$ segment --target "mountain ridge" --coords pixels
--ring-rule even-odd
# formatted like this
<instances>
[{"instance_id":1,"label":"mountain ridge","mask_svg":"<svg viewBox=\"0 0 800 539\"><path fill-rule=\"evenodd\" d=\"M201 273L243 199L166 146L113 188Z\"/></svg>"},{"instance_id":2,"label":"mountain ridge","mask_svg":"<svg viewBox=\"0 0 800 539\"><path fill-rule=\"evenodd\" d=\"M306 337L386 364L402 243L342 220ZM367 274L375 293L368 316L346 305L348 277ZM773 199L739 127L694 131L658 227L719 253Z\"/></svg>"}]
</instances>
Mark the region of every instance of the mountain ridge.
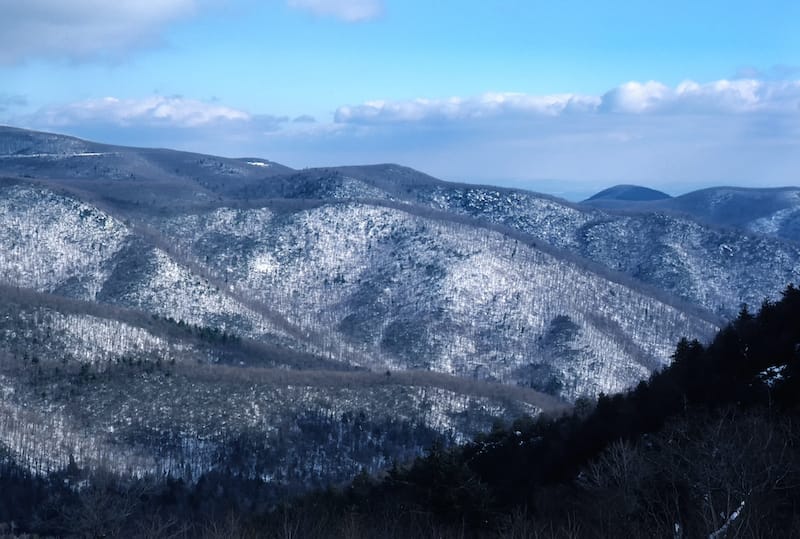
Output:
<instances>
[{"instance_id":1,"label":"mountain ridge","mask_svg":"<svg viewBox=\"0 0 800 539\"><path fill-rule=\"evenodd\" d=\"M182 214L209 224L222 215L252 221L251 227L271 227L283 221L301 227L298 217L323 216L339 227L337 214L359 216L375 215L388 220L381 226L400 227L403 235L415 230L399 223L415 223L419 235L436 222L437 234L459 234L469 229L476 239L494 237L524 245L527 251L543 253L573 267L575 271L588 271L603 280L628 287L715 325L740 302L758 303L760 290L775 289L797 275L798 250L769 240L721 233L674 217L621 217L522 190L443 182L409 168L391 164L292 170L259 158L226 159L182 152L128 148L119 151L133 157L114 181L102 180L106 168L100 151L82 157L91 165L76 163L66 177L51 174L52 165L46 157L37 178L23 178L12 155L0 159L0 171L51 189L64 189L66 195L88 201L127 221L125 237L138 238L133 260L151 259L176 266L169 271L186 271L216 290L196 288L197 293L218 295L218 305L232 302L251 314L212 318L187 318L190 323L237 324L260 317L285 344L309 334L308 319L295 317L294 323L255 297L246 282L228 283L235 266L214 264L217 257L248 262L240 256L259 245L261 232L256 228L240 229L238 221L224 225L220 231L196 240L204 243L188 244L183 240L193 232L176 228ZM32 156L39 150L28 141L13 144L14 137L33 137L60 156L113 147L67 138L63 151L58 149L59 136L6 129L0 137L6 147L24 147ZM773 251L787 257L789 264L762 273L772 279L751 291L744 269L751 259L745 253ZM132 297L125 287L112 290L106 286L101 296L113 302L119 293L127 301L153 301L152 294ZM354 295L371 304L362 285L333 282L325 287ZM128 168L152 157L151 152L159 152L155 160L162 164L140 178ZM627 236L633 243L625 248L626 258L621 258L614 235L622 227L642 232ZM146 179L155 170L182 177L177 184ZM174 184L182 191L177 201L146 202L165 195ZM354 348L349 345L336 353L348 355L375 354L361 344ZM690 252L673 241L672 237L698 237ZM723 280L709 289L704 267L719 273ZM741 262L723 265L707 261L719 258L721 253ZM364 237L359 246L376 246L387 240ZM386 267L373 276L377 282L396 271ZM303 239L311 253L319 248L318 239ZM140 270L146 279L167 279L167 275L146 277L151 271L146 264ZM419 267L404 277L420 283ZM227 248L226 241L240 246L238 254ZM279 253L253 252L253 256L274 257ZM325 341L328 328L311 340ZM346 323L334 332L356 330ZM155 250L141 258L146 245L152 245ZM254 268L267 268L263 263L250 260ZM100 178L88 180L99 166ZM328 229L316 230L330 241ZM379 260L364 258L362 264L374 264ZM169 172L165 163L181 164ZM135 192L134 199L115 196ZM284 292L277 288L270 302ZM38 158L25 157L27 163L36 163ZM664 266L665 257L678 257ZM416 249L425 243L406 243ZM284 300L287 309L296 300ZM437 282L448 272L434 275ZM662 244L663 254L652 249ZM197 176L198 167L208 176ZM439 257L438 250L425 255ZM174 311L177 319L187 317ZM412 334L400 333L405 340ZM749 297L739 294L748 289Z\"/></svg>"},{"instance_id":2,"label":"mountain ridge","mask_svg":"<svg viewBox=\"0 0 800 539\"><path fill-rule=\"evenodd\" d=\"M5 419L0 453L30 473L43 474L73 466L182 477L188 482L221 470L291 492L352 478L358 470L376 471L419 455L437 439L446 445L467 440L499 419L560 413L573 403L633 387L671 362L675 343L684 337L705 342L745 303L758 303L800 276L800 248L775 237L704 225L696 220L659 213L624 214L609 212L518 189L451 183L393 164L295 170L255 157L232 159L182 152L101 146L52 135L0 129L0 148L15 149L0 157L0 388ZM54 436L37 446L40 433L53 430ZM293 460L287 448L296 446L301 456Z\"/></svg>"},{"instance_id":3,"label":"mountain ridge","mask_svg":"<svg viewBox=\"0 0 800 539\"><path fill-rule=\"evenodd\" d=\"M212 252L194 252L187 258L185 253L176 259L183 262L178 263L185 268L197 267L200 272L199 276L205 281L214 286L220 290L224 287L225 283L227 269L220 267L210 272L209 274L206 268L211 268L202 260L207 259L211 256L211 261L218 255L212 255ZM365 206L363 202L361 208L365 209L368 208L374 208L369 210L370 212L377 211L377 215L385 215L385 217L391 217L392 220L400 219L399 223L410 218L413 220L423 219L419 222L430 222L431 215L424 215L426 214L412 205L405 204L401 201L398 206L397 203L393 203L384 199L380 204L376 205L374 204ZM135 236L140 235L135 232L138 228L140 231L142 226L149 227L155 230L157 237L160 233L160 239L161 251L168 254L168 258L175 258L175 255L169 255L169 253L174 252L175 247L182 243L179 241L174 241L179 238L186 236L187 231L181 231L176 235L177 230L165 236L163 235L164 231L162 223L163 219L159 218L153 219L149 218L142 220L141 218L136 220L131 220L131 224L129 227L130 231L127 233L131 233ZM322 214L329 213L332 211L336 212L340 208L345 210L349 207L355 209L356 207L352 204L358 204L356 201L361 199L357 199L350 197L342 197L346 202L341 202L341 206L329 206L337 200L342 200L335 197L327 202L328 205L311 202L309 206L308 193L302 193L302 200L300 208L305 208L306 214L315 207L318 209L313 211L318 214L322 211ZM415 184L422 183L420 184L431 185L431 180L429 177L421 175L412 170L391 165L384 165L386 166L370 167L366 173L368 176L376 169L384 169L389 168L393 170L395 174L400 174L400 175L410 179L411 182ZM197 323L207 325L210 321L213 326L221 322L213 322L213 320L217 320L221 321L226 320L230 320L227 322L223 322L223 328L230 324L234 319L239 320L238 325L243 320L240 315L236 315L236 318L228 318L230 319L223 318L193 319L184 317L186 315L181 315L177 312L169 313L162 311L161 315L171 315L178 319L186 318L189 323ZM539 244L535 241L530 243L531 248L536 248L538 245L538 251L547 252L550 256L554 256L559 259L565 260L565 254L557 252L558 250L553 251L550 247L545 244ZM401 335L403 340L408 339L407 334L405 329L400 329L407 327L408 322L400 320L397 326L391 326L391 328L387 327L386 331L394 331L398 330L402 332L397 335ZM223 209L226 207L224 201L213 201L209 204L204 204L205 207L209 209L213 208L217 208L217 212L221 210L223 213L232 211L237 212L234 210L229 210ZM456 217L457 225L449 224L445 226L450 230L454 226L463 228L464 227L469 227L474 226L474 223L472 224L462 216L463 217ZM358 348L348 347L339 352L339 354L352 355L358 355L364 353L368 353L366 349L361 352L360 353ZM506 230L492 231L488 228L487 231L480 234L484 235L488 234L492 235L501 234L498 238L501 237L509 238L510 231ZM251 232L247 232L247 234L251 234L251 236L241 236L241 232L234 232L235 237L241 237L245 242L252 242L259 236L252 236ZM397 346L394 344L389 343L397 342L395 337L394 337L387 334L383 336L388 340L381 341L387 346ZM254 213L250 212L245 214L239 213L237 219L242 218L250 219L250 215L257 219L261 219L257 215L260 210L259 210ZM439 219L443 219L445 223L453 223L454 218L446 214L446 212L437 216ZM187 211L191 214L200 208L195 204L195 205L186 206ZM68 182L61 184L70 189L74 189L74 182ZM230 291L226 291L225 294L220 296L220 298L228 296L232 297L234 299L239 296L231 296L232 290ZM311 174L312 176L321 172L319 171L305 171L305 175ZM82 190L87 188L86 182L81 181L79 186ZM448 185L444 182L434 182L435 186ZM350 328L348 321L346 326L338 326L343 330L346 328ZM404 316L403 320L410 320L409 315L402 315ZM292 214L292 211L298 208L290 208L288 216ZM112 203L109 207L110 211L114 209L114 204ZM595 267L593 271L598 272L602 268ZM219 254L226 256L230 256L230 253L228 254L221 252ZM264 312L262 308L257 308L256 311ZM120 293L128 294L123 288ZM317 200L326 200L322 197L317 197ZM617 278L617 282L622 282L625 280ZM168 262L166 258L159 264ZM185 250L187 246L182 247L186 253L190 252ZM163 256L157 252L157 258ZM126 218L130 217L129 213L126 212ZM579 262L579 259L574 259L576 260L570 263ZM354 289L354 292L359 293L358 289ZM250 298L255 297L251 294L248 294ZM379 210L380 206L384 208L384 210ZM252 315L248 314L246 316L252 318ZM598 322L591 322L592 326ZM137 302L142 300L137 299L133 299ZM198 216L203 214L202 210L198 215ZM413 272L418 272L419 270L414 269ZM308 331L308 325L306 329L301 331ZM420 232L425 228L419 228ZM154 245L159 246L158 241ZM415 274L411 273L410 272L409 277ZM145 301L153 301L149 299L145 299ZM294 335L300 335L296 331ZM404 213L397 213L397 211L401 211ZM413 277L413 279L417 279L420 277ZM705 317L711 321L712 318ZM431 311L432 315L436 310ZM607 328L602 331L609 331ZM194 208L193 210L189 210L188 208ZM338 284L336 288L341 288ZM351 329L346 329L346 331L351 331ZM262 182L267 180L261 179ZM178 211L180 214L183 210ZM437 276L436 279L442 278ZM418 180L421 176L422 180ZM389 207L393 205L393 209ZM389 214L385 212L389 210ZM414 217L410 217L413 215L417 215ZM233 240L237 242L241 240ZM223 248L226 244L222 244ZM124 297L132 297L127 295ZM290 324L290 326L294 326L294 324ZM280 330L277 334L281 334ZM363 337L367 337L365 333ZM155 213L158 215L159 211ZM361 296L365 298L368 296ZM283 336L282 339L287 338ZM275 187L273 184L273 190ZM255 206L259 206L257 203ZM448 233L452 233L449 230ZM232 241L234 237L231 237ZM163 277L159 277L160 280ZM235 300L241 302L241 300ZM252 324L249 321L248 324ZM353 326L354 328L359 326ZM320 229L321 231L325 229ZM303 348L300 349L307 350Z\"/></svg>"}]
</instances>

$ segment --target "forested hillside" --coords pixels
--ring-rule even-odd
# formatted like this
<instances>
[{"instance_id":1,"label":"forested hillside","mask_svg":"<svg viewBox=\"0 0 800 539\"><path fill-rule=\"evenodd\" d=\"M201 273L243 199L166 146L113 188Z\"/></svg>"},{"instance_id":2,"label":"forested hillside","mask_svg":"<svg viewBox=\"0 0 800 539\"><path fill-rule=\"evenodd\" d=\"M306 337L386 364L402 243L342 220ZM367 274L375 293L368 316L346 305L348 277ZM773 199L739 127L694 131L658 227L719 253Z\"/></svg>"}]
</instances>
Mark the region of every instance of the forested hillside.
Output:
<instances>
[{"instance_id":1,"label":"forested hillside","mask_svg":"<svg viewBox=\"0 0 800 539\"><path fill-rule=\"evenodd\" d=\"M294 522L313 533L319 503L343 531L353 525L346 520L351 517L365 534L379 536L384 526L396 526L394 536L493 536L497 533L514 537L676 537L796 537L800 530L800 315L800 290L789 286L778 303L766 302L755 316L745 310L707 346L686 339L677 344L673 363L630 391L580 403L573 413L562 417L520 420L496 429L455 450L435 449L412 465L391 470L384 478L364 478L339 494L309 497L291 507ZM350 517L336 517L346 507Z\"/></svg>"},{"instance_id":2,"label":"forested hillside","mask_svg":"<svg viewBox=\"0 0 800 539\"><path fill-rule=\"evenodd\" d=\"M788 287L778 303L765 303L755 316L745 310L707 346L684 340L676 347L673 364L627 392L579 403L574 412L564 417L517 420L452 451L436 448L411 466L394 468L381 478L362 477L342 492L304 498L283 510L302 535L322 537L334 525L343 538L354 528L362 536L419 537L507 536L520 537L796 537L800 528L800 289ZM288 518L278 510L254 526L274 527Z\"/></svg>"},{"instance_id":3,"label":"forested hillside","mask_svg":"<svg viewBox=\"0 0 800 539\"><path fill-rule=\"evenodd\" d=\"M362 468L378 471L395 459L405 460L418 454L435 438L450 443L460 442L489 427L494 419L563 408L558 400L530 389L424 371L372 372L208 328L121 308L0 286L0 392L0 444L10 463L42 476L70 465L124 474L159 477L166 473L192 482L209 471L223 469L238 476L269 480L276 494L350 478Z\"/></svg>"},{"instance_id":4,"label":"forested hillside","mask_svg":"<svg viewBox=\"0 0 800 539\"><path fill-rule=\"evenodd\" d=\"M351 484L277 504L267 478L245 476L234 467L204 474L195 483L178 476L113 474L102 468L82 469L70 460L62 470L39 476L17 466L6 452L0 472L2 499L0 518L6 529L54 534L196 537L492 537L642 537L794 537L800 530L800 329L800 289L788 287L779 302L765 303L756 315L744 311L707 346L686 339L677 344L673 363L628 392L580 401L570 414L523 418L501 425L457 448L449 450L433 440L426 455L407 466L399 461L386 473L361 475ZM230 448L253 455L242 439ZM363 425L363 419L342 417L344 425Z\"/></svg>"},{"instance_id":5,"label":"forested hillside","mask_svg":"<svg viewBox=\"0 0 800 539\"><path fill-rule=\"evenodd\" d=\"M140 311L317 356L348 366L386 370L420 369L535 388L568 399L627 388L666 362L672 343L683 336L706 340L719 322L714 315L549 247L537 239L408 206L333 200L288 204L279 200L248 207L237 205L121 217L71 194L24 182L0 182L0 238L7 239L0 253L0 279L9 285Z\"/></svg>"}]
</instances>

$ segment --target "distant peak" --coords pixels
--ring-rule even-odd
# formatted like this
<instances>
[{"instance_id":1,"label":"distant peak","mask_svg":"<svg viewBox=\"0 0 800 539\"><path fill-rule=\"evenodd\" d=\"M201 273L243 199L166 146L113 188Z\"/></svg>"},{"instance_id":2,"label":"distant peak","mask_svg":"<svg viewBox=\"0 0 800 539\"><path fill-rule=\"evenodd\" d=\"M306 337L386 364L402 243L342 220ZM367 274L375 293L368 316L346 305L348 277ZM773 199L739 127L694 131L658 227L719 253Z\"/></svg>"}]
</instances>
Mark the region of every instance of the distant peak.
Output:
<instances>
[{"instance_id":1,"label":"distant peak","mask_svg":"<svg viewBox=\"0 0 800 539\"><path fill-rule=\"evenodd\" d=\"M661 191L641 186L624 184L614 186L601 191L587 199L587 201L604 200L635 201L649 201L673 198L671 196Z\"/></svg>"}]
</instances>

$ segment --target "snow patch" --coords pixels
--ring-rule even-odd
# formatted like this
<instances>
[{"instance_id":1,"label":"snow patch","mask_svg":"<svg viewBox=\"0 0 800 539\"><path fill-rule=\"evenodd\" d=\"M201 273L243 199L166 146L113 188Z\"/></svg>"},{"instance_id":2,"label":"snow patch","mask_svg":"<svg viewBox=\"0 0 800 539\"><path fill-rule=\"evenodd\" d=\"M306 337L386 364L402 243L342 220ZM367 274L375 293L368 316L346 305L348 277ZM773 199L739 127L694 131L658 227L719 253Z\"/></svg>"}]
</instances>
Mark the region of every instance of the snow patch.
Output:
<instances>
[{"instance_id":1,"label":"snow patch","mask_svg":"<svg viewBox=\"0 0 800 539\"><path fill-rule=\"evenodd\" d=\"M787 366L785 365L780 365L778 366L772 366L766 369L759 373L759 377L767 386L771 387L784 378L784 372Z\"/></svg>"}]
</instances>

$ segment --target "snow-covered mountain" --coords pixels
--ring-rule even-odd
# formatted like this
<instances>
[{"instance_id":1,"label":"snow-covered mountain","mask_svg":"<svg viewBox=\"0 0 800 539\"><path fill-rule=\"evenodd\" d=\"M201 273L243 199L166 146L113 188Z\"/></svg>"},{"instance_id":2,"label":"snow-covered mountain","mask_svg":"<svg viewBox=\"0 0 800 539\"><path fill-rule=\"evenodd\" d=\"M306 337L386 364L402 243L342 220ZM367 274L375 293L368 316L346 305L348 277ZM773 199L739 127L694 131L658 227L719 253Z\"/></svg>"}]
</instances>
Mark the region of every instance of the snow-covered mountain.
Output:
<instances>
[{"instance_id":1,"label":"snow-covered mountain","mask_svg":"<svg viewBox=\"0 0 800 539\"><path fill-rule=\"evenodd\" d=\"M3 278L8 284L136 309L328 357L346 364L378 369L424 369L547 389L568 399L626 388L668 360L675 342L682 336L705 338L714 330L714 319L646 291L548 247L532 237L492 229L413 206L348 199L287 204L280 201L247 207L235 204L117 218L113 213L40 185L15 181L2 185L0 232L11 247L2 253Z\"/></svg>"},{"instance_id":2,"label":"snow-covered mountain","mask_svg":"<svg viewBox=\"0 0 800 539\"><path fill-rule=\"evenodd\" d=\"M302 473L290 471L289 457L270 453L271 472L298 481L337 477L331 470L373 468L416 453L437 434L459 440L491 424L492 418L559 408L557 400L617 391L631 386L668 361L680 337L705 339L743 303L757 304L800 276L800 247L772 236L713 227L686 216L654 212L616 214L521 190L447 183L397 165L294 170L260 158L230 159L180 152L107 146L56 135L0 127L0 280L5 287L0 338L6 438L0 441L30 468L58 467L79 454L84 462L100 462L119 451L126 456L113 466L135 463L138 471L186 469L193 476L242 451L262 455L275 440L321 439L317 451L309 447ZM43 428L60 433L38 451L32 441ZM345 446L343 457L330 455Z\"/></svg>"},{"instance_id":3,"label":"snow-covered mountain","mask_svg":"<svg viewBox=\"0 0 800 539\"><path fill-rule=\"evenodd\" d=\"M668 197L650 200L642 198L636 199L617 196L610 197L601 192L582 203L594 207L634 212L651 212L656 211L691 217L703 223L725 227L732 227L754 233L800 242L800 187L761 188L715 187L691 192L674 198Z\"/></svg>"},{"instance_id":4,"label":"snow-covered mountain","mask_svg":"<svg viewBox=\"0 0 800 539\"><path fill-rule=\"evenodd\" d=\"M443 182L407 168L394 165L307 170L250 184L234 194L257 198L295 198L349 199L354 191L371 200L389 200L416 207L426 207L468 219L475 226L501 227L504 233L519 233L559 250L559 256L569 256L596 263L600 273L611 271L633 280L635 286L647 285L647 289L683 299L686 303L727 319L734 317L742 304L759 305L766 299L776 299L779 290L800 278L800 249L787 234L775 232L790 230L794 210L786 207L796 190L787 189L762 192L765 198L784 200L759 211L742 212L738 204L715 210L715 219L705 218L698 209L694 214L656 205L678 204L683 198L666 198L650 202L628 201L625 212L603 210L524 190ZM734 228L730 220L741 219L744 214L752 216ZM732 215L727 222L722 220L722 215ZM753 190L750 195L755 196L762 191Z\"/></svg>"}]
</instances>

